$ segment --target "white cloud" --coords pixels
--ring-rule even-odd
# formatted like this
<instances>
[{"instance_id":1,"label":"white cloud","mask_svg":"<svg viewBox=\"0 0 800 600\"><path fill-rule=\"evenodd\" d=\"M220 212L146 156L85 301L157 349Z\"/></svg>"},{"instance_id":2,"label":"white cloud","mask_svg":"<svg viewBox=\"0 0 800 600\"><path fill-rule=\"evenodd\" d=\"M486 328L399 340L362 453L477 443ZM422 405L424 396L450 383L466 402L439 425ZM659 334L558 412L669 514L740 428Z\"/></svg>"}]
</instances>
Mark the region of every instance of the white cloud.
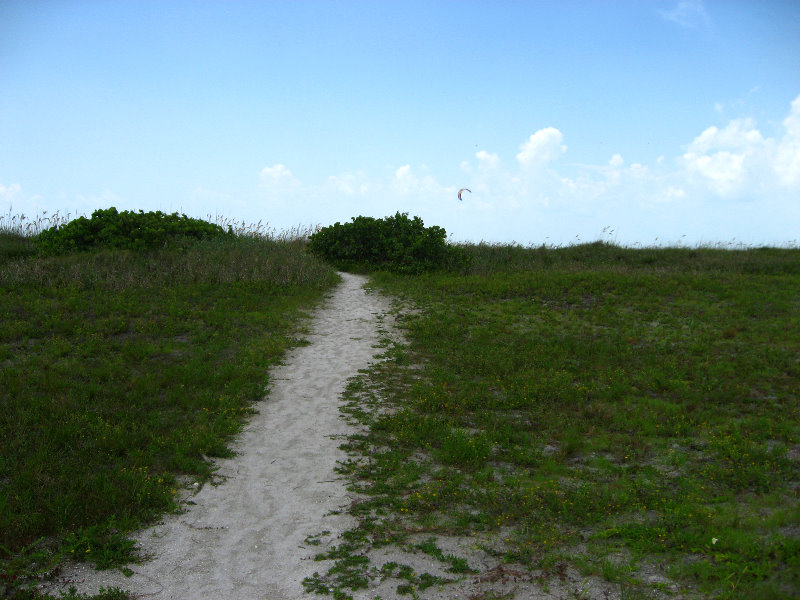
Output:
<instances>
[{"instance_id":1,"label":"white cloud","mask_svg":"<svg viewBox=\"0 0 800 600\"><path fill-rule=\"evenodd\" d=\"M710 22L709 16L705 9L702 0L681 0L670 10L666 10L658 11L660 16L666 20L677 24L683 27L692 28L702 26L707 26Z\"/></svg>"},{"instance_id":2,"label":"white cloud","mask_svg":"<svg viewBox=\"0 0 800 600\"><path fill-rule=\"evenodd\" d=\"M291 171L284 164L276 164L272 166L263 168L260 174L260 178L265 185L279 184L280 185L295 185L300 182L293 176Z\"/></svg>"},{"instance_id":3,"label":"white cloud","mask_svg":"<svg viewBox=\"0 0 800 600\"><path fill-rule=\"evenodd\" d=\"M738 119L731 122L721 130L715 126L710 127L705 130L691 142L683 156L683 160L689 175L698 175L716 193L723 196L735 193L741 190L746 180L748 166L746 160L752 158L764 148L764 139L750 119Z\"/></svg>"},{"instance_id":4,"label":"white cloud","mask_svg":"<svg viewBox=\"0 0 800 600\"><path fill-rule=\"evenodd\" d=\"M407 164L400 167L395 171L393 183L394 189L398 190L400 193L405 194L410 192L418 186L419 182L415 175L411 171L411 166Z\"/></svg>"},{"instance_id":5,"label":"white cloud","mask_svg":"<svg viewBox=\"0 0 800 600\"><path fill-rule=\"evenodd\" d=\"M491 171L481 171L481 163L488 163L486 152L461 166L468 179L463 183L477 192L469 207L473 230L487 232L471 239L494 239L556 243L596 240L605 226L614 228L614 239L622 243L710 243L737 240L746 243L782 243L796 236L787 225L800 210L795 194L800 180L800 96L784 122L785 136L767 138L751 119L738 119L701 131L674 161L662 155L651 163L629 162L616 152L603 164L558 166L554 161L566 152L563 135L555 128L544 128L521 143L516 170L503 168L501 155L490 161L498 167ZM721 205L719 198L732 200Z\"/></svg>"},{"instance_id":6,"label":"white cloud","mask_svg":"<svg viewBox=\"0 0 800 600\"><path fill-rule=\"evenodd\" d=\"M727 195L740 190L745 178L745 155L741 153L734 153L727 151L721 151L708 155L696 155L688 152L684 157L690 172L696 172L705 177L711 189L720 195Z\"/></svg>"},{"instance_id":7,"label":"white cloud","mask_svg":"<svg viewBox=\"0 0 800 600\"><path fill-rule=\"evenodd\" d=\"M337 175L328 176L327 187L332 190L340 192L348 196L353 196L355 195L364 196L375 190L376 186L369 179L364 171L359 171L355 172L347 172Z\"/></svg>"},{"instance_id":8,"label":"white cloud","mask_svg":"<svg viewBox=\"0 0 800 600\"><path fill-rule=\"evenodd\" d=\"M567 148L563 143L563 135L557 128L550 127L542 129L531 135L527 141L520 145L520 152L515 156L523 169L529 169L539 167L551 162L566 152Z\"/></svg>"},{"instance_id":9,"label":"white cloud","mask_svg":"<svg viewBox=\"0 0 800 600\"><path fill-rule=\"evenodd\" d=\"M485 169L496 169L500 162L499 156L494 153L490 153L484 150L478 151L475 156L479 161L479 167Z\"/></svg>"},{"instance_id":10,"label":"white cloud","mask_svg":"<svg viewBox=\"0 0 800 600\"><path fill-rule=\"evenodd\" d=\"M764 139L760 132L756 129L753 119L737 119L732 121L721 130L715 126L708 128L695 138L690 147L690 151L701 152L707 152L716 148L724 148L734 150L747 150L755 145L763 143Z\"/></svg>"},{"instance_id":11,"label":"white cloud","mask_svg":"<svg viewBox=\"0 0 800 600\"><path fill-rule=\"evenodd\" d=\"M776 152L775 170L783 184L789 186L797 186L800 182L800 94L791 104L791 110L789 115L783 122L786 132Z\"/></svg>"},{"instance_id":12,"label":"white cloud","mask_svg":"<svg viewBox=\"0 0 800 600\"><path fill-rule=\"evenodd\" d=\"M281 201L289 197L294 195L301 190L302 184L284 164L277 164L263 168L260 173L260 188L270 199Z\"/></svg>"},{"instance_id":13,"label":"white cloud","mask_svg":"<svg viewBox=\"0 0 800 600\"><path fill-rule=\"evenodd\" d=\"M785 130L782 139L765 138L752 119L734 119L722 128L713 126L706 129L690 143L682 157L682 162L690 179L705 185L717 195L730 197L765 193L768 189L777 192L795 189L800 185L800 95L791 104L790 113L783 122Z\"/></svg>"},{"instance_id":14,"label":"white cloud","mask_svg":"<svg viewBox=\"0 0 800 600\"><path fill-rule=\"evenodd\" d=\"M516 160L509 160L500 152L480 150L467 159L442 184L424 165L402 164L379 174L356 170L334 174L317 182L300 182L285 165L279 164L261 170L260 185L277 198L287 198L278 212L288 224L310 222L326 224L360 215L382 217L399 211L421 216L426 224L442 225L455 240L561 244L599 239L604 228L613 227L615 240L621 243L711 243L735 239L749 243L783 243L796 237L790 225L800 218L800 95L793 102L779 135L764 135L753 119L735 119L702 129L682 150L662 155L647 164L613 151L596 164L559 163L566 154L565 136L555 127L546 127L523 139L515 155L513 145L505 150ZM463 186L473 191L459 204L455 192Z\"/></svg>"},{"instance_id":15,"label":"white cloud","mask_svg":"<svg viewBox=\"0 0 800 600\"><path fill-rule=\"evenodd\" d=\"M431 199L447 195L448 190L439 184L433 176L424 174L419 176L413 171L411 165L406 164L396 169L394 176L391 182L391 188L394 193L402 196L413 195L419 200ZM424 166L420 168L424 173L426 169Z\"/></svg>"}]
</instances>

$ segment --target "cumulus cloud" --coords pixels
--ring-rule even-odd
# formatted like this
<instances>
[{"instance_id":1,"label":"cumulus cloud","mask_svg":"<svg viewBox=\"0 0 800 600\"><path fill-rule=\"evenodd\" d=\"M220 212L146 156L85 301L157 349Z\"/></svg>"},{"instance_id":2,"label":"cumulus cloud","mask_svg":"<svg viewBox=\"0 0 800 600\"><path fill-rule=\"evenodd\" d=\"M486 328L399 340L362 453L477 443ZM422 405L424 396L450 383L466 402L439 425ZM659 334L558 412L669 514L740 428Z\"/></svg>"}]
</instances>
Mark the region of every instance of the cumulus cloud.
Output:
<instances>
[{"instance_id":1,"label":"cumulus cloud","mask_svg":"<svg viewBox=\"0 0 800 600\"><path fill-rule=\"evenodd\" d=\"M492 172L497 172L501 165L501 161L499 155L495 153L491 153L485 150L480 150L474 155L477 160L477 168L478 176L483 177ZM460 167L463 172L468 175L475 175L475 170L470 162L465 160L460 163Z\"/></svg>"},{"instance_id":2,"label":"cumulus cloud","mask_svg":"<svg viewBox=\"0 0 800 600\"><path fill-rule=\"evenodd\" d=\"M530 136L520 147L520 152L515 156L523 169L529 169L543 166L553 161L566 152L567 148L563 143L563 135L557 128L549 127L540 130Z\"/></svg>"},{"instance_id":3,"label":"cumulus cloud","mask_svg":"<svg viewBox=\"0 0 800 600\"><path fill-rule=\"evenodd\" d=\"M302 185L301 181L292 174L291 170L282 164L276 164L262 169L260 173L260 187L270 198L274 199L281 200L296 193L301 189Z\"/></svg>"},{"instance_id":4,"label":"cumulus cloud","mask_svg":"<svg viewBox=\"0 0 800 600\"><path fill-rule=\"evenodd\" d=\"M789 115L783 122L786 132L776 152L775 170L783 184L789 186L797 186L800 182L800 94L791 104L791 110Z\"/></svg>"},{"instance_id":5,"label":"cumulus cloud","mask_svg":"<svg viewBox=\"0 0 800 600\"><path fill-rule=\"evenodd\" d=\"M276 183L284 185L289 184L297 184L297 179L292 174L292 172L284 164L275 164L275 165L263 168L260 174L261 180L266 184L276 184Z\"/></svg>"},{"instance_id":6,"label":"cumulus cloud","mask_svg":"<svg viewBox=\"0 0 800 600\"><path fill-rule=\"evenodd\" d=\"M768 189L781 190L797 189L800 184L800 95L791 104L790 113L783 122L785 130L781 139L764 137L752 119L734 119L722 128L713 126L706 129L690 143L681 159L688 175L708 187L711 191L720 196L736 196Z\"/></svg>"},{"instance_id":7,"label":"cumulus cloud","mask_svg":"<svg viewBox=\"0 0 800 600\"><path fill-rule=\"evenodd\" d=\"M485 169L496 169L500 162L499 156L494 153L490 153L484 150L481 150L475 155L479 162L479 167Z\"/></svg>"},{"instance_id":8,"label":"cumulus cloud","mask_svg":"<svg viewBox=\"0 0 800 600\"><path fill-rule=\"evenodd\" d=\"M417 175L413 170L411 166L407 164L396 169L394 176L391 182L391 188L393 192L402 196L413 195L421 199L430 199L447 194L447 190L432 176L428 174L424 174L426 170L424 166L420 169L423 171L423 175Z\"/></svg>"},{"instance_id":9,"label":"cumulus cloud","mask_svg":"<svg viewBox=\"0 0 800 600\"><path fill-rule=\"evenodd\" d=\"M357 215L385 216L398 210L421 216L426 222L443 226L458 240L518 241L522 243L568 243L572 241L597 239L604 227L611 226L619 243L673 243L688 235L687 243L719 240L784 241L793 237L787 224L797 222L800 206L797 201L800 190L800 95L795 99L779 133L766 135L753 119L739 118L702 129L683 148L646 164L613 151L594 164L559 163L568 151L563 133L554 127L546 127L521 140L515 155L513 145L507 150L516 160L506 160L502 152L479 151L461 163L461 170L443 184L423 165L401 164L379 174L356 170L330 176L318 183L302 183L281 163L261 170L261 186L280 196L304 200L284 204L301 223L312 210L315 222L327 223ZM459 187L467 187L474 192L461 204L455 198Z\"/></svg>"},{"instance_id":10,"label":"cumulus cloud","mask_svg":"<svg viewBox=\"0 0 800 600\"><path fill-rule=\"evenodd\" d=\"M406 164L395 170L393 183L394 189L404 194L408 193L417 188L419 184L419 180L412 172L410 165Z\"/></svg>"},{"instance_id":11,"label":"cumulus cloud","mask_svg":"<svg viewBox=\"0 0 800 600\"><path fill-rule=\"evenodd\" d=\"M689 171L698 173L706 179L710 188L720 195L728 195L738 191L744 183L745 175L745 154L726 151L719 151L712 154L695 154L691 152L684 155Z\"/></svg>"},{"instance_id":12,"label":"cumulus cloud","mask_svg":"<svg viewBox=\"0 0 800 600\"><path fill-rule=\"evenodd\" d=\"M723 147L735 150L746 150L763 143L764 139L761 133L756 129L753 119L738 119L732 121L722 129L712 126L703 131L691 144L691 149L700 152L707 152L713 149Z\"/></svg>"}]
</instances>

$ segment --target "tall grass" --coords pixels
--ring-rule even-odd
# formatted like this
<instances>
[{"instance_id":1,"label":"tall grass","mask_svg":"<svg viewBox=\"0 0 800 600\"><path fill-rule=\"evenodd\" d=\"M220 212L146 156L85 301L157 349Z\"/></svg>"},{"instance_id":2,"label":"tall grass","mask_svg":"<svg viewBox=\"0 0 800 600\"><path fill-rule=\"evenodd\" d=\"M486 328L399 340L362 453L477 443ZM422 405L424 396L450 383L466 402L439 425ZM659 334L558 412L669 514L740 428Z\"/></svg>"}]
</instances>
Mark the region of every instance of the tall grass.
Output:
<instances>
[{"instance_id":1,"label":"tall grass","mask_svg":"<svg viewBox=\"0 0 800 600\"><path fill-rule=\"evenodd\" d=\"M44 213L32 218L22 215L12 214L10 210L8 214L0 216L0 264L14 258L34 254L34 237L42 231L51 227L57 227L66 223L70 220L70 215L62 215L58 213L51 215Z\"/></svg>"},{"instance_id":2,"label":"tall grass","mask_svg":"<svg viewBox=\"0 0 800 600\"><path fill-rule=\"evenodd\" d=\"M368 428L348 441L353 460L341 467L364 498L350 509L360 522L347 536L346 553L340 546L335 568L307 583L313 589L358 587L371 575L366 567L354 577L355 559L382 545L418 548L420 535L469 539L492 560L512 563L511 570L545 582L570 567L619 585L623 598L797 598L800 586L800 249L622 248L604 242L560 248L528 248L484 245L463 247L473 260L466 271L412 276L376 274L372 283L417 308L401 317L409 341L351 386L348 414Z\"/></svg>"},{"instance_id":3,"label":"tall grass","mask_svg":"<svg viewBox=\"0 0 800 600\"><path fill-rule=\"evenodd\" d=\"M0 215L0 232L6 235L13 235L21 237L32 238L46 229L62 226L72 220L72 215L69 213L61 213L60 211L50 214L46 211L36 215L28 216L24 214L19 214L13 213L11 207L6 215Z\"/></svg>"},{"instance_id":4,"label":"tall grass","mask_svg":"<svg viewBox=\"0 0 800 600\"><path fill-rule=\"evenodd\" d=\"M125 534L175 507L186 477L199 482L209 477L212 469L206 457L228 456L228 442L264 395L268 370L296 340L300 319L338 278L330 268L305 252L302 237L261 235L254 230L229 238L200 242L179 248L143 252L106 251L42 258L32 248L30 231L20 218L0 230L0 441L0 596L22 595L25 584L49 573L67 556L108 566L136 559L135 550Z\"/></svg>"}]
</instances>

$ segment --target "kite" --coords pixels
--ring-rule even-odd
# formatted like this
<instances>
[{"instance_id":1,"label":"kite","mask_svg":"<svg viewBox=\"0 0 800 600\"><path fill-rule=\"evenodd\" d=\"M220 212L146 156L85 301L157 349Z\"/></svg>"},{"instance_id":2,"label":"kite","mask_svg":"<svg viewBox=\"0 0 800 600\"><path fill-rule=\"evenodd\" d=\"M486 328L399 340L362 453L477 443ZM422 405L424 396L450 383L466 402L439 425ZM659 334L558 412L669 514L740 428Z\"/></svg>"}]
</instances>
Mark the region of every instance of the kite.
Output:
<instances>
[{"instance_id":1,"label":"kite","mask_svg":"<svg viewBox=\"0 0 800 600\"><path fill-rule=\"evenodd\" d=\"M461 188L458 192L458 197L459 201L463 201L462 196L462 192L466 191L472 193L471 190L470 190L466 188Z\"/></svg>"}]
</instances>

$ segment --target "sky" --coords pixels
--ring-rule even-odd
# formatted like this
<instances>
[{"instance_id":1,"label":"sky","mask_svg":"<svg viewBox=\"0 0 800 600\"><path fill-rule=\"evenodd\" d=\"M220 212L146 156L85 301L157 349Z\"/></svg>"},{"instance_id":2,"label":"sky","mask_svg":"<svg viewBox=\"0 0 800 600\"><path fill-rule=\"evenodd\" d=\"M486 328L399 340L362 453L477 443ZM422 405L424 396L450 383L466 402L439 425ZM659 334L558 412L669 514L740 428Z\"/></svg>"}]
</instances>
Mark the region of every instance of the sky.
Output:
<instances>
[{"instance_id":1,"label":"sky","mask_svg":"<svg viewBox=\"0 0 800 600\"><path fill-rule=\"evenodd\" d=\"M423 0L340 1L0 0L0 216L87 215L100 208L184 213L192 217L263 225L278 232L343 222L360 215L382 218L401 212L446 229L450 241L558 245L604 240L624 245L800 245L800 3L796 0Z\"/></svg>"}]
</instances>

